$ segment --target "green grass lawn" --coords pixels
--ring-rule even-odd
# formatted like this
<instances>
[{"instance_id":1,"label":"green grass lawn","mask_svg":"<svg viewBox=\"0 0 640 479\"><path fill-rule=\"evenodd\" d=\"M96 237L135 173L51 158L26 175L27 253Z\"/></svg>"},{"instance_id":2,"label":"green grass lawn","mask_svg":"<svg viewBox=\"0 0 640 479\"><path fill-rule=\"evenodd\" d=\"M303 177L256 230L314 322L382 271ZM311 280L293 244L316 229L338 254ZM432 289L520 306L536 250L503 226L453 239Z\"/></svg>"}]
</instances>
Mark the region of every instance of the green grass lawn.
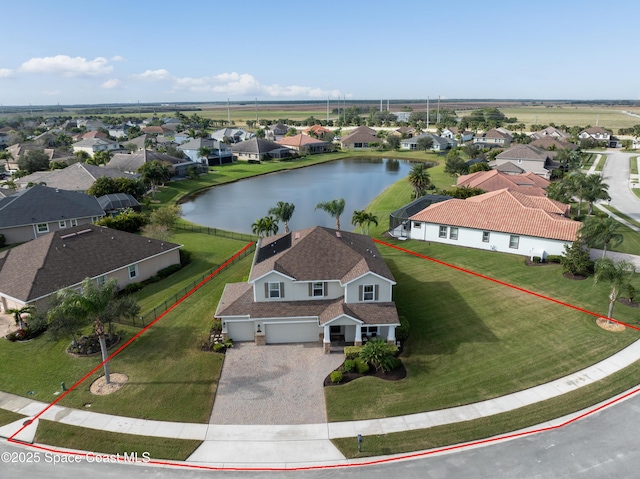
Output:
<instances>
[{"instance_id":1,"label":"green grass lawn","mask_svg":"<svg viewBox=\"0 0 640 479\"><path fill-rule=\"evenodd\" d=\"M1 409L0 410L0 426L3 426L19 420L26 417L26 416L21 415L7 410Z\"/></svg>"},{"instance_id":2,"label":"green grass lawn","mask_svg":"<svg viewBox=\"0 0 640 479\"><path fill-rule=\"evenodd\" d=\"M440 265L379 246L397 281L394 296L400 315L410 319L411 335L402 356L408 374L405 380L394 382L373 378L363 378L325 391L329 421L341 421L401 415L462 405L524 389L568 374L607 357L639 337L636 331L629 330L620 334L610 334L598 328L593 317ZM419 252L546 295L604 314L608 304L608 291L604 285L594 286L593 280L571 281L563 277L559 266L526 267L522 257L413 241L397 243ZM635 323L638 319L633 308L618 305L614 315L618 319Z\"/></svg>"},{"instance_id":3,"label":"green grass lawn","mask_svg":"<svg viewBox=\"0 0 640 479\"><path fill-rule=\"evenodd\" d=\"M634 156L636 157L631 157L629 160L630 174L638 174L638 156Z\"/></svg>"}]
</instances>

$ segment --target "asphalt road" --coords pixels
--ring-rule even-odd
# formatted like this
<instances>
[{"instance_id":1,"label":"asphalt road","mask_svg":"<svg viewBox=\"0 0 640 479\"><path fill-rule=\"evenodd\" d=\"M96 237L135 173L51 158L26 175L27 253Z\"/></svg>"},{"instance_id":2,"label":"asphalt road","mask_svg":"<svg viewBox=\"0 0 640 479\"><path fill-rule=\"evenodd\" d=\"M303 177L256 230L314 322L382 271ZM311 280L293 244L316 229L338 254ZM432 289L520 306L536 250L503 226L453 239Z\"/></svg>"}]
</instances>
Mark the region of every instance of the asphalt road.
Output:
<instances>
[{"instance_id":1,"label":"asphalt road","mask_svg":"<svg viewBox=\"0 0 640 479\"><path fill-rule=\"evenodd\" d=\"M633 193L629 187L629 158L639 154L624 153L618 150L608 150L607 159L602 173L604 182L609 185L608 193L611 198L609 204L637 221L640 221L640 199Z\"/></svg>"},{"instance_id":2,"label":"asphalt road","mask_svg":"<svg viewBox=\"0 0 640 479\"><path fill-rule=\"evenodd\" d=\"M431 479L454 478L459 479L498 478L521 479L556 479L563 478L598 479L606 477L626 478L637 477L640 463L640 447L637 432L640 428L640 393L630 398L560 429L462 451L383 465L309 471L252 472L236 471L226 472L101 463L54 464L45 462L44 453L40 453L40 463L0 463L0 479L34 478L77 478L92 477L98 479L123 478L131 479L154 478L186 479L219 477L230 478L302 478L363 479L373 477ZM6 452L14 453L27 452L32 450L9 445L5 441L0 443L0 456Z\"/></svg>"}]
</instances>

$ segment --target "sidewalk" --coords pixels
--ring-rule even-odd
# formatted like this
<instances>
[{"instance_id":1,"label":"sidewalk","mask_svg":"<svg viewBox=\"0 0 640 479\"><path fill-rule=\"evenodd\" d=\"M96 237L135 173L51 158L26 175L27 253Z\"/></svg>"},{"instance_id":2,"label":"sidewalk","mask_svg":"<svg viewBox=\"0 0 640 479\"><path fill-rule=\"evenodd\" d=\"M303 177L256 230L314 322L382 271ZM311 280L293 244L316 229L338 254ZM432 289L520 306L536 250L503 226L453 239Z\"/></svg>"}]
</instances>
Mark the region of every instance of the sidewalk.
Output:
<instances>
[{"instance_id":1,"label":"sidewalk","mask_svg":"<svg viewBox=\"0 0 640 479\"><path fill-rule=\"evenodd\" d=\"M40 418L71 425L120 433L161 437L202 440L203 444L189 457L188 462L263 465L298 463L332 463L345 459L329 439L372 435L427 428L487 417L559 396L600 380L640 360L640 339L626 348L596 364L557 380L501 397L464 406L403 416L361 421L300 425L223 425L165 422L115 416L57 406L52 406ZM6 393L0 391L0 408L33 417L46 407L45 403ZM0 428L0 436L9 437L21 428L24 419ZM36 421L21 433L20 440L32 443L37 426Z\"/></svg>"}]
</instances>

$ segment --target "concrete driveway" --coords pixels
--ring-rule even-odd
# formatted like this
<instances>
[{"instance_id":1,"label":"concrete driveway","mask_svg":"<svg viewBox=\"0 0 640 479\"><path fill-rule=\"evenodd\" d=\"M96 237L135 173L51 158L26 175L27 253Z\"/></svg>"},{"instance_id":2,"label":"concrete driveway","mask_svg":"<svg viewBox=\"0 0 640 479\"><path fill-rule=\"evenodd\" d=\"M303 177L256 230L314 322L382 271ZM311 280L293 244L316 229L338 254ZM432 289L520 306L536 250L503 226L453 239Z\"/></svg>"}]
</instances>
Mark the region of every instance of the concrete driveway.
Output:
<instances>
[{"instance_id":1,"label":"concrete driveway","mask_svg":"<svg viewBox=\"0 0 640 479\"><path fill-rule=\"evenodd\" d=\"M324 378L344 361L344 356L340 353L324 354L321 345L314 343L256 346L252 343L236 343L233 348L227 351L217 391L210 423L215 424L251 424L255 425L300 424L313 424L327 422L323 387Z\"/></svg>"}]
</instances>

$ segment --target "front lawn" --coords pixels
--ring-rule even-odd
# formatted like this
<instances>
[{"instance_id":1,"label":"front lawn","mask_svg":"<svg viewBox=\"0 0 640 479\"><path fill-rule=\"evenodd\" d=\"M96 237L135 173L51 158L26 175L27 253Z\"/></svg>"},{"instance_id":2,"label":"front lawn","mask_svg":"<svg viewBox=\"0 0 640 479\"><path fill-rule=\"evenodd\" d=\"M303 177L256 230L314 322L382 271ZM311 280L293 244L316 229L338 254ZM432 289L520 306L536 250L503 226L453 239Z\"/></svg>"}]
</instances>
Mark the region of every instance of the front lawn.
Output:
<instances>
[{"instance_id":1,"label":"front lawn","mask_svg":"<svg viewBox=\"0 0 640 479\"><path fill-rule=\"evenodd\" d=\"M400 315L409 318L411 334L402 357L407 370L407 379L396 382L388 382L374 378L359 379L342 386L326 389L327 411L330 422L394 416L451 407L483 400L530 387L574 372L609 356L638 338L639 334L632 329L619 334L609 333L597 327L593 317L539 298L379 245L380 249L397 280L394 296ZM593 280L572 281L563 277L558 265L526 267L523 258L518 256L412 241L396 242L401 246L578 306L604 314L608 304L606 285L593 286ZM618 320L636 323L636 310L619 304L613 314Z\"/></svg>"}]
</instances>

